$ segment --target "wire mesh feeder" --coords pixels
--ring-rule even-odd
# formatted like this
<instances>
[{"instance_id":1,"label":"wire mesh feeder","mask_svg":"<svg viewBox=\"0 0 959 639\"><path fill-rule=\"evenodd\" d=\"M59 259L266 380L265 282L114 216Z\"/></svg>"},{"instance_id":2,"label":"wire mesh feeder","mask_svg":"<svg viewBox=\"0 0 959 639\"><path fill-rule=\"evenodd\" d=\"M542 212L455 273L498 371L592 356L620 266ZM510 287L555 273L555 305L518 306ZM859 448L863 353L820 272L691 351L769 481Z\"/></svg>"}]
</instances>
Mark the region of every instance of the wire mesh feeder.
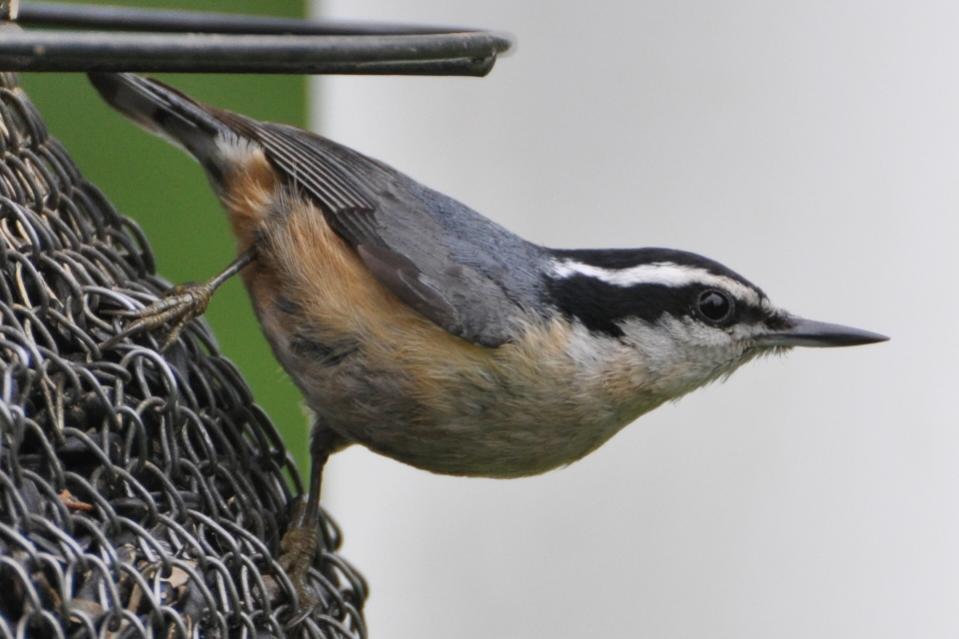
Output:
<instances>
[{"instance_id":1,"label":"wire mesh feeder","mask_svg":"<svg viewBox=\"0 0 959 639\"><path fill-rule=\"evenodd\" d=\"M324 519L324 547L310 575L320 607L292 628L285 627L296 617L295 593L274 557L287 521L291 477L299 492L299 480L276 431L231 363L221 356L205 327L193 321L167 355L161 355L152 336L143 334L107 350L97 346L120 329L117 313L153 300L168 284L156 277L148 243L133 222L119 215L95 187L83 179L61 145L47 136L45 125L11 74L0 74L0 511L0 638L7 637L361 637L366 635L361 612L367 589L361 577L334 552L341 538L332 521Z\"/></svg>"}]
</instances>

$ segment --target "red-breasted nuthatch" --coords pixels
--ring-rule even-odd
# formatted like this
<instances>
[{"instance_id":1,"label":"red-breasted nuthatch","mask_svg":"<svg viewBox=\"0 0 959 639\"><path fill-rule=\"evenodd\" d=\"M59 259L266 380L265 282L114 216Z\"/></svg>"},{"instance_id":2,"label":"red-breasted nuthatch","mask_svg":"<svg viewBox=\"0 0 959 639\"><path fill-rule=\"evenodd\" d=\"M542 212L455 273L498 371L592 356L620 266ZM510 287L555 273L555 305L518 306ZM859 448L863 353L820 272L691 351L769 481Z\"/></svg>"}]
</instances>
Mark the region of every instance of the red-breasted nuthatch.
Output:
<instances>
[{"instance_id":1,"label":"red-breasted nuthatch","mask_svg":"<svg viewBox=\"0 0 959 639\"><path fill-rule=\"evenodd\" d=\"M278 360L294 380L314 413L311 490L301 519L284 541L286 556L304 565L313 552L321 469L330 451L354 443L429 471L459 475L515 477L540 473L582 458L643 413L731 372L755 356L796 346L847 346L886 340L880 335L847 327L801 319L774 306L759 288L720 263L688 252L657 248L606 250L556 250L529 243L458 202L424 186L384 164L324 138L290 126L262 122L200 104L160 82L132 75L92 74L92 82L109 103L136 122L189 151L203 166L233 225L241 257L212 281L159 300L127 332L171 321L175 327L203 312L215 287L241 269L260 322Z\"/></svg>"}]
</instances>

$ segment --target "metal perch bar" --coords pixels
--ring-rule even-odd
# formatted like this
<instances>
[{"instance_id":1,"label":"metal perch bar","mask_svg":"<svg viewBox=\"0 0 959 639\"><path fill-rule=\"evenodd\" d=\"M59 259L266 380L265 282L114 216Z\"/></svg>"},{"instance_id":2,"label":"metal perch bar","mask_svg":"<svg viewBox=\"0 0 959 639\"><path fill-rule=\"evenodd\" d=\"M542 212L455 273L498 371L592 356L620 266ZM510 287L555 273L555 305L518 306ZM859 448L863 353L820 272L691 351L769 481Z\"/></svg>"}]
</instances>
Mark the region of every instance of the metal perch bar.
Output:
<instances>
[{"instance_id":1,"label":"metal perch bar","mask_svg":"<svg viewBox=\"0 0 959 639\"><path fill-rule=\"evenodd\" d=\"M7 31L0 39L0 69L19 71L132 71L288 73L420 73L441 71L463 75L485 75L491 68L496 56L488 53L495 46L494 37L487 34L458 34L407 36L309 36L79 32L59 31Z\"/></svg>"},{"instance_id":2,"label":"metal perch bar","mask_svg":"<svg viewBox=\"0 0 959 639\"><path fill-rule=\"evenodd\" d=\"M448 31L436 26L314 22L279 18L221 14L140 10L120 7L69 6L54 4L23 5L18 12L14 3L7 10L21 25L61 25L144 31L4 30L0 39L0 69L14 71L107 71L351 74L451 75L482 76L491 70L498 55L510 48L510 38L490 32L466 30Z\"/></svg>"},{"instance_id":3,"label":"metal perch bar","mask_svg":"<svg viewBox=\"0 0 959 639\"><path fill-rule=\"evenodd\" d=\"M30 2L20 7L17 19L20 24L35 26L56 26L97 30L253 34L344 35L388 35L439 34L478 31L474 29L446 26L349 21L307 20L269 16L234 14L210 12L149 9L103 5L83 5L60 3Z\"/></svg>"}]
</instances>

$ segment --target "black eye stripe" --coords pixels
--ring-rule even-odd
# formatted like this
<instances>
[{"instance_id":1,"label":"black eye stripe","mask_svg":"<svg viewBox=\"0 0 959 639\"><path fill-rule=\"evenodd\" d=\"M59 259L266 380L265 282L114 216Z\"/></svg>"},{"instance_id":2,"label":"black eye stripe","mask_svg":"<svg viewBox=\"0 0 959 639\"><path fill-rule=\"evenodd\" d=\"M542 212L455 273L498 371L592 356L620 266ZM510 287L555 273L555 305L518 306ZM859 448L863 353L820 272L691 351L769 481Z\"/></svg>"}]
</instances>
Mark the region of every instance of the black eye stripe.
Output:
<instances>
[{"instance_id":1,"label":"black eye stripe","mask_svg":"<svg viewBox=\"0 0 959 639\"><path fill-rule=\"evenodd\" d=\"M619 324L626 319L635 318L654 323L665 313L677 318L694 316L699 322L704 319L696 307L699 296L705 291L715 291L719 289L698 284L676 287L653 284L643 284L630 287L616 286L585 275L575 275L570 277L546 279L548 301L567 317L581 321L588 329L615 337L620 337L624 334ZM732 300L734 311L726 323L733 321L760 322L766 317L764 311L736 298L727 292L722 292Z\"/></svg>"}]
</instances>

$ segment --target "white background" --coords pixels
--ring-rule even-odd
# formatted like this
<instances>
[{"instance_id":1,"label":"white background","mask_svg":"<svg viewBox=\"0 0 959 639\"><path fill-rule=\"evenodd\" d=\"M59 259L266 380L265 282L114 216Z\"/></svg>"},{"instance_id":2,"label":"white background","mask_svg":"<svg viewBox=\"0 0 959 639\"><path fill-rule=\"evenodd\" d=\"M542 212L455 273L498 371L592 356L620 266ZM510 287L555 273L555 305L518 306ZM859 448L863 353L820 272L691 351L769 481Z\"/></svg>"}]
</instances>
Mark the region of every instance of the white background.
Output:
<instances>
[{"instance_id":1,"label":"white background","mask_svg":"<svg viewBox=\"0 0 959 639\"><path fill-rule=\"evenodd\" d=\"M373 639L471 638L861 638L959 636L959 516L959 427L955 365L959 350L956 252L959 229L959 3L949 2L802 1L523 2L516 0L327 0L322 12L329 16L459 23L503 29L515 35L519 46L485 79L326 79L316 85L316 121L323 132L462 200L533 241L561 247L664 246L693 250L722 261L764 287L775 301L800 314L888 333L894 340L874 347L806 351L750 364L731 379L646 415L588 458L566 469L532 479L503 481L448 478L417 471L356 448L336 456L328 471L326 506L346 530L345 553L372 582L367 617Z\"/></svg>"}]
</instances>

